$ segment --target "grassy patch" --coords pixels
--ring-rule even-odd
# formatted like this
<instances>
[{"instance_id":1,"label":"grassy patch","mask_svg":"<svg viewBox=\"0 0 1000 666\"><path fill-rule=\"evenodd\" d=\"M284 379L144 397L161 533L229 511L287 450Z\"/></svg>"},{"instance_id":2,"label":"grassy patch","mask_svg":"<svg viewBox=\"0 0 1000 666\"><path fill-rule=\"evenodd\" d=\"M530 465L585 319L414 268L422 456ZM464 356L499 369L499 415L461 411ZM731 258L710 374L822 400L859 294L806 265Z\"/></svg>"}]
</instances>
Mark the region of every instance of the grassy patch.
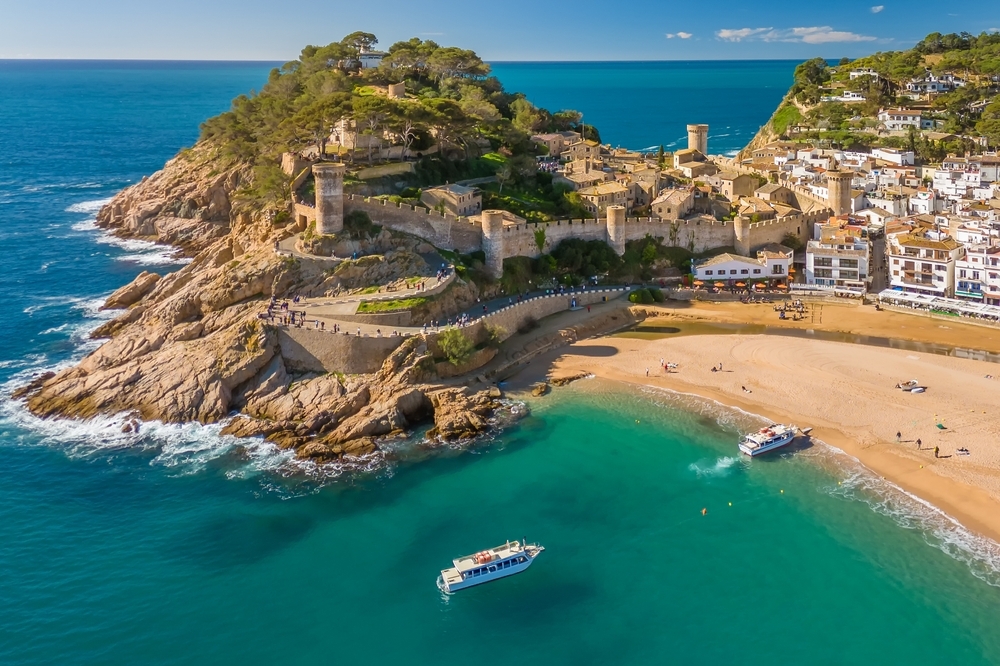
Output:
<instances>
[{"instance_id":1,"label":"grassy patch","mask_svg":"<svg viewBox=\"0 0 1000 666\"><path fill-rule=\"evenodd\" d=\"M357 313L381 313L408 310L424 305L430 300L426 297L412 297L414 298L397 299L378 301L363 301L358 305Z\"/></svg>"},{"instance_id":2,"label":"grassy patch","mask_svg":"<svg viewBox=\"0 0 1000 666\"><path fill-rule=\"evenodd\" d=\"M784 134L789 126L799 123L802 119L802 115L796 106L791 103L785 103L776 111L772 120L772 126L776 134L780 135Z\"/></svg>"}]
</instances>

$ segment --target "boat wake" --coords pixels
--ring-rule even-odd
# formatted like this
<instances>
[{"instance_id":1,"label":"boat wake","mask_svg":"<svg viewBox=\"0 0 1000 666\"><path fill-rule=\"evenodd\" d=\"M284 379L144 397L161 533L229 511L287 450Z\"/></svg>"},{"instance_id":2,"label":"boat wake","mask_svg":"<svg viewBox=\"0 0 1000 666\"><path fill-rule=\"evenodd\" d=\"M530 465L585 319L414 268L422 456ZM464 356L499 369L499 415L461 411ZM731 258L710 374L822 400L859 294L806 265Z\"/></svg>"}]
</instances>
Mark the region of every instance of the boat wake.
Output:
<instances>
[{"instance_id":1,"label":"boat wake","mask_svg":"<svg viewBox=\"0 0 1000 666\"><path fill-rule=\"evenodd\" d=\"M689 470L695 473L698 478L716 478L728 476L734 468L738 466L740 462L739 458L728 456L719 457L713 464L707 464L691 463L688 467Z\"/></svg>"}]
</instances>

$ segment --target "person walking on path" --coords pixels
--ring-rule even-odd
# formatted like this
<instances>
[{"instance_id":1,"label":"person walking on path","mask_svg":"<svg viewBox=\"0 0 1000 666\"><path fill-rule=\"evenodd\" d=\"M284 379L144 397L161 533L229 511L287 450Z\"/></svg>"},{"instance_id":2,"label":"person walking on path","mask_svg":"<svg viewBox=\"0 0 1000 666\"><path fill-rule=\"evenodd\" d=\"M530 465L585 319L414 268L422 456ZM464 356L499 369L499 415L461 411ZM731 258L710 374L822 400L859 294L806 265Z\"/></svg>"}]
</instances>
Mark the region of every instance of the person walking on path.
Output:
<instances>
[{"instance_id":1,"label":"person walking on path","mask_svg":"<svg viewBox=\"0 0 1000 666\"><path fill-rule=\"evenodd\" d=\"M901 432L897 431L896 436L896 440L895 438L896 443L902 442L901 441Z\"/></svg>"},{"instance_id":2,"label":"person walking on path","mask_svg":"<svg viewBox=\"0 0 1000 666\"><path fill-rule=\"evenodd\" d=\"M922 445L921 439L918 438L916 441L916 447L919 451L921 449Z\"/></svg>"}]
</instances>

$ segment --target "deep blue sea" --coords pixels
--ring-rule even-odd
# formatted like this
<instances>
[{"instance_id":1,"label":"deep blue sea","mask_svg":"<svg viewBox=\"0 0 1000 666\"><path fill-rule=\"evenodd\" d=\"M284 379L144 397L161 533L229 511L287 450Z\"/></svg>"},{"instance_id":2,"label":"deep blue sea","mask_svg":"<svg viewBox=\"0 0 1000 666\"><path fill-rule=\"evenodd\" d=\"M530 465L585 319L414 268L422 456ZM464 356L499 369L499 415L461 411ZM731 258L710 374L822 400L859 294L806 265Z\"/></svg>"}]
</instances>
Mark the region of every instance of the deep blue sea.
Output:
<instances>
[{"instance_id":1,"label":"deep blue sea","mask_svg":"<svg viewBox=\"0 0 1000 666\"><path fill-rule=\"evenodd\" d=\"M533 103L550 110L574 109L584 114L583 122L598 127L603 142L635 150L656 150L661 144L668 151L686 147L686 124L701 123L709 124L709 153L714 154L734 154L745 146L769 118L792 83L792 74L799 61L760 61L542 62L503 62L490 65L507 90L524 92Z\"/></svg>"},{"instance_id":2,"label":"deep blue sea","mask_svg":"<svg viewBox=\"0 0 1000 666\"><path fill-rule=\"evenodd\" d=\"M756 423L755 417L672 394L581 381L533 404L532 415L505 433L467 449L401 448L398 459L361 472L300 467L262 442L244 443L218 436L218 427L148 425L140 436L122 434L116 418L85 422L39 421L8 399L10 389L40 370L67 365L93 347L86 334L107 315L97 311L103 297L144 269L168 271L178 267L167 248L115 239L94 228L93 216L102 202L196 140L198 122L227 108L230 98L263 84L267 63L0 63L0 293L5 313L0 355L0 665L32 664L465 664L503 659L549 664L838 664L857 663L1000 664L1000 552L938 512L868 473L851 459L825 446L749 463L734 456L737 432ZM547 107L581 109L610 142L638 148L676 141L687 122L709 122L718 148L737 149L770 114L794 63L605 63L496 66L505 83ZM548 548L527 573L444 598L433 585L438 572L454 557L524 535Z\"/></svg>"}]
</instances>

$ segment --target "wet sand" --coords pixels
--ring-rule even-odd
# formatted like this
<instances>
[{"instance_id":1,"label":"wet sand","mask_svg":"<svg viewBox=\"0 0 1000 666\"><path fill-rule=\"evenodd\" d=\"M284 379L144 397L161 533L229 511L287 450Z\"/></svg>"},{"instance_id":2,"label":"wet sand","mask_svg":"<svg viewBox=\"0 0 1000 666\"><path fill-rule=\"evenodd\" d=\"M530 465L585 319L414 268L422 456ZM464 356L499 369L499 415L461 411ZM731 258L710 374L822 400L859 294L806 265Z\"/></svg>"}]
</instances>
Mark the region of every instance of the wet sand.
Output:
<instances>
[{"instance_id":1,"label":"wet sand","mask_svg":"<svg viewBox=\"0 0 1000 666\"><path fill-rule=\"evenodd\" d=\"M881 476L948 513L969 528L1000 542L1000 422L995 411L1000 402L1000 380L985 377L1000 374L998 363L857 344L767 335L732 335L632 336L628 334L581 341L540 357L515 378L512 389L544 378L553 379L587 372L608 379L690 393L781 422L814 429L814 436L849 453ZM822 309L824 322L810 322L810 327L1000 351L1000 330L898 313L876 312L870 307L825 305ZM665 313L663 318L647 319L644 326L669 326L678 322L714 321L777 324L771 305L705 304ZM894 388L898 382L916 378L928 391L913 395ZM666 373L660 366L660 360L679 364L677 371ZM955 454L960 446L970 450L969 457ZM934 458L935 446L942 457ZM710 371L721 364L723 371Z\"/></svg>"}]
</instances>

